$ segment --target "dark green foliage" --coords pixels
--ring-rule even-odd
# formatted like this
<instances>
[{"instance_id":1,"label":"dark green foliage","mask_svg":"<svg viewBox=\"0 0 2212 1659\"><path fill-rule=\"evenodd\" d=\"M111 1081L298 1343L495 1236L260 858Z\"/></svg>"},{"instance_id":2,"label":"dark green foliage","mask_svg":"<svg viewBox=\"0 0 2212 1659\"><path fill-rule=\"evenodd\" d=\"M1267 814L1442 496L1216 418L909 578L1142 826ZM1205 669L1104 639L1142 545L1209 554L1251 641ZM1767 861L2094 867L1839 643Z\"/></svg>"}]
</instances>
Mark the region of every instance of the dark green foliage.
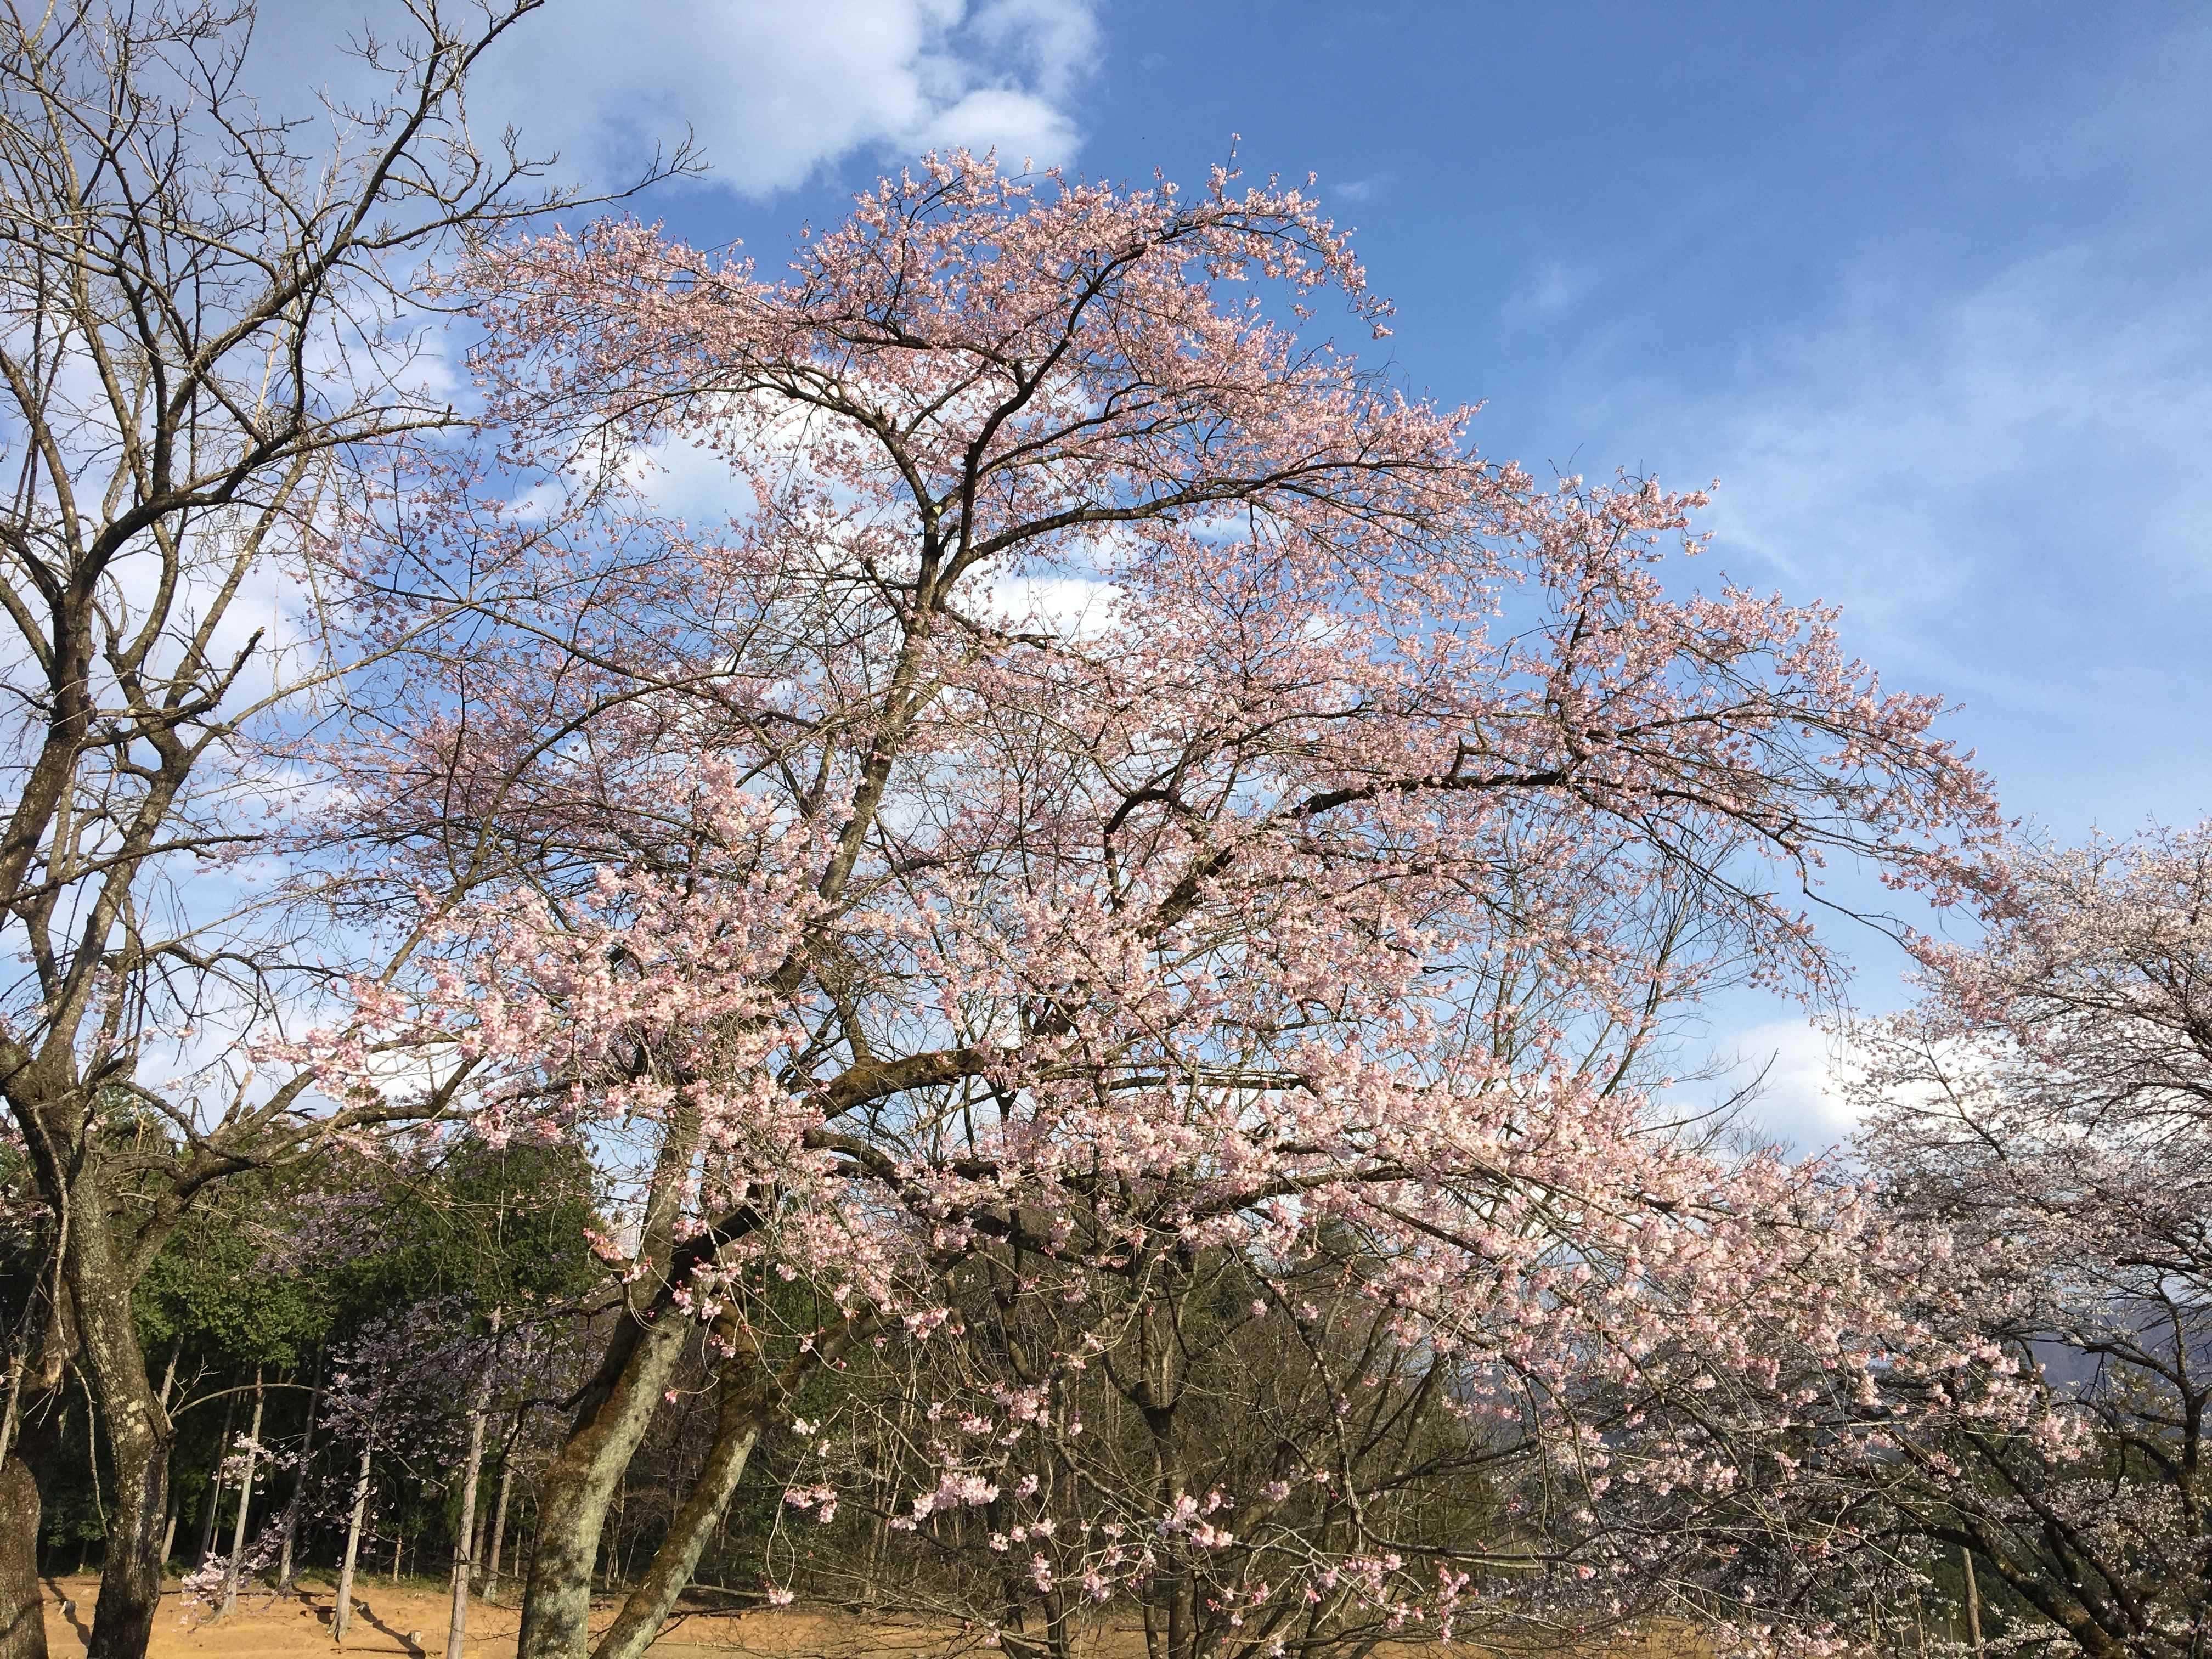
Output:
<instances>
[{"instance_id":1,"label":"dark green foliage","mask_svg":"<svg viewBox=\"0 0 2212 1659\"><path fill-rule=\"evenodd\" d=\"M369 1323L429 1302L452 1302L480 1324L493 1306L505 1308L509 1326L573 1305L602 1277L583 1240L593 1216L588 1164L574 1148L531 1146L495 1149L460 1139L398 1171L343 1157L236 1176L186 1216L145 1267L134 1305L155 1387L167 1378L175 1436L172 1462L176 1560L189 1565L204 1535L229 1406L231 1433L246 1432L257 1373L264 1384L264 1445L296 1445L328 1357ZM42 1566L71 1571L83 1550L97 1563L105 1528L80 1382L72 1370L52 1391L27 1390L21 1443L43 1486ZM18 1340L45 1316L39 1286L46 1241L35 1221L0 1239L0 1298ZM381 1533L402 1527L438 1560L450 1547L456 1501L450 1492L393 1486L379 1504ZM289 1497L295 1474L287 1470L258 1482L256 1517ZM214 1547L227 1551L238 1497L234 1487L222 1494ZM151 1127L124 1115L113 1133L144 1144Z\"/></svg>"}]
</instances>

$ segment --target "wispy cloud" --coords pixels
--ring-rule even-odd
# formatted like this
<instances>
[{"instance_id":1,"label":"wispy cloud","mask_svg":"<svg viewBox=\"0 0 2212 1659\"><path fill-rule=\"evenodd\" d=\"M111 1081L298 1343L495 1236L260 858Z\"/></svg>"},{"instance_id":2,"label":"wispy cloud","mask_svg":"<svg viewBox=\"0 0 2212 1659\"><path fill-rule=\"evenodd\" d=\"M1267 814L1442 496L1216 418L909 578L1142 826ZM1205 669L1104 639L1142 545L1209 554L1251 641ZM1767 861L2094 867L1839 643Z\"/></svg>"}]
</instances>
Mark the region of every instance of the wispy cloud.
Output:
<instances>
[{"instance_id":1,"label":"wispy cloud","mask_svg":"<svg viewBox=\"0 0 2212 1659\"><path fill-rule=\"evenodd\" d=\"M2143 764L2120 754L2158 714L2212 689L2198 640L2212 610L2212 476L2203 459L2212 422L2212 299L2197 283L2161 280L2155 249L2083 245L2034 257L1942 303L1926 304L1924 283L1894 265L1864 269L1832 323L1801 338L1771 340L1747 354L1736 388L1707 400L1684 424L1719 439L1700 459L1723 479L1711 520L1729 569L1843 605L1851 641L1911 682L1969 700L1976 741L1989 738L2021 769L2047 766L2070 738L2054 726L2106 732L2075 774L2084 818L2186 808L2154 782L2148 796L2122 775Z\"/></svg>"},{"instance_id":2,"label":"wispy cloud","mask_svg":"<svg viewBox=\"0 0 2212 1659\"><path fill-rule=\"evenodd\" d=\"M1552 258L1539 262L1508 296L1500 308L1501 318L1510 324L1551 320L1570 313L1592 295L1598 285L1600 274L1595 267Z\"/></svg>"},{"instance_id":3,"label":"wispy cloud","mask_svg":"<svg viewBox=\"0 0 2212 1659\"><path fill-rule=\"evenodd\" d=\"M1969 576L1992 576L2017 552L2024 511L2045 544L2060 529L2096 533L2101 563L2192 584L2212 573L2204 531L2212 487L2202 455L2212 423L2212 298L2194 283L2149 295L2098 250L2076 247L2025 262L1978 289L1929 309L1898 272L1864 271L1844 316L1808 338L1766 342L1746 364L1765 384L1717 413L1729 486L1721 511L1728 535L1788 574L1840 577L1856 606L1892 615L1949 598Z\"/></svg>"}]
</instances>

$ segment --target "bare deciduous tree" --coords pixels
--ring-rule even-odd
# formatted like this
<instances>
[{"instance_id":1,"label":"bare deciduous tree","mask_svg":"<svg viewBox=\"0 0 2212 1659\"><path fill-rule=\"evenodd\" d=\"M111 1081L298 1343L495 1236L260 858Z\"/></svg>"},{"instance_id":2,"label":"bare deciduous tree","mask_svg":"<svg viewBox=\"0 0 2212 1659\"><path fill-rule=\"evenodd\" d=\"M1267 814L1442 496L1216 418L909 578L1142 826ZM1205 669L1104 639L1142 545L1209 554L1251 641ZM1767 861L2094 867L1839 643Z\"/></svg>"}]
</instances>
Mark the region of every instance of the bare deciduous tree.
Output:
<instances>
[{"instance_id":1,"label":"bare deciduous tree","mask_svg":"<svg viewBox=\"0 0 2212 1659\"><path fill-rule=\"evenodd\" d=\"M157 1598L170 1429L132 1328L132 1285L194 1197L228 1175L313 1149L335 1126L308 1113L298 1085L264 1086L237 1067L191 1068L196 1030L246 1030L279 1006L307 962L247 881L250 858L296 781L284 746L349 665L319 615L309 562L319 513L350 471L458 418L427 375L412 284L441 246L577 198L547 187L509 136L479 148L467 124L464 88L479 58L543 0L408 0L408 38L357 46L380 95L358 107L331 101L314 124L271 118L242 88L252 4L71 3L0 8L0 434L13 478L0 518L0 599L7 622L0 899L9 952L25 965L0 1006L0 1089L31 1169L51 1249L36 1384L78 1366L95 1398L112 1470L111 1534L90 1651L103 1659L142 1653Z\"/></svg>"}]
</instances>

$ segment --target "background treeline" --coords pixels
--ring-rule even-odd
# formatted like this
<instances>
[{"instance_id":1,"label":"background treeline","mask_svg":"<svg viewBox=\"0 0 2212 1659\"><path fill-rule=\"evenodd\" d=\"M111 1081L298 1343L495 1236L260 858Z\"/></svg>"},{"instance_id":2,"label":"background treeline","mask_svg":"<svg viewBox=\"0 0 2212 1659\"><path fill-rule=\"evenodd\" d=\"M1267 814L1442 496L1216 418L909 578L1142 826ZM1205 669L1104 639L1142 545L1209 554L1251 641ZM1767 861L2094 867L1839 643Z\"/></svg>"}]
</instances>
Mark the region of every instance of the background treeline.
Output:
<instances>
[{"instance_id":1,"label":"background treeline","mask_svg":"<svg viewBox=\"0 0 2212 1659\"><path fill-rule=\"evenodd\" d=\"M349 1363L369 1346L404 1345L416 1331L459 1322L483 1329L499 1308L511 1353L568 1320L589 1320L587 1291L598 1278L583 1237L592 1205L588 1168L569 1150L462 1145L403 1173L338 1162L243 1176L187 1218L150 1263L134 1306L155 1382L175 1424L167 1559L181 1571L231 1553L240 1502L241 1451L257 1409L262 1422L247 1533L255 1539L297 1505L290 1561L336 1565L347 1518L338 1489L350 1486L361 1425L331 1423L331 1390L345 1393ZM45 1226L12 1229L6 1241L4 1293L9 1322L14 1448L36 1473L44 1499L38 1541L40 1571L67 1573L102 1562L108 1519L83 1388L23 1389L28 1350L53 1315L51 1289L39 1271L52 1256ZM447 1442L470 1404L469 1377L454 1376L448 1392L422 1399L367 1377L366 1407L380 1423L363 1540L365 1567L443 1573L453 1547L459 1490ZM549 1403L534 1393L500 1402L507 1415L486 1455L493 1483L511 1468L512 1528L526 1524L528 1446L515 1441L515 1422ZM529 1382L571 1386L549 1351ZM141 1122L118 1132L159 1135L159 1127Z\"/></svg>"}]
</instances>

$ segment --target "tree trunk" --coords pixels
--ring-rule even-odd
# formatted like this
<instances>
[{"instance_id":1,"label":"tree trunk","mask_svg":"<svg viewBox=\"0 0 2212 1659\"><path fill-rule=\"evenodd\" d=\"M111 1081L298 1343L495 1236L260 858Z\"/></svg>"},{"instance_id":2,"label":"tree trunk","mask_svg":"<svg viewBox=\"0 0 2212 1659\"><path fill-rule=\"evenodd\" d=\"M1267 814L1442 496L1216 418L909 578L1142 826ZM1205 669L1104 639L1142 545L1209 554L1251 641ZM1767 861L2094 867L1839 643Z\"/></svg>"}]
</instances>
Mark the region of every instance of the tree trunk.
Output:
<instances>
[{"instance_id":1,"label":"tree trunk","mask_svg":"<svg viewBox=\"0 0 2212 1659\"><path fill-rule=\"evenodd\" d=\"M637 1262L653 1270L628 1288L625 1306L597 1371L581 1395L567 1437L545 1470L539 1496L537 1534L522 1608L516 1659L583 1659L592 1648L588 1620L593 1573L610 1503L659 1405L667 1380L696 1325L675 1304L672 1292L688 1282L692 1270L714 1254L712 1245L696 1255L697 1242L679 1251L675 1229L699 1133L696 1111L676 1113L659 1150L639 1238Z\"/></svg>"},{"instance_id":2,"label":"tree trunk","mask_svg":"<svg viewBox=\"0 0 2212 1659\"><path fill-rule=\"evenodd\" d=\"M592 1654L592 1659L640 1659L659 1634L679 1595L689 1584L706 1542L720 1526L753 1449L778 1408L809 1370L835 1360L868 1328L866 1322L855 1319L802 1352L779 1374L767 1374L741 1352L732 1358L721 1379L715 1438L703 1466L649 1563L647 1573ZM733 1320L717 1328L726 1341L735 1334Z\"/></svg>"},{"instance_id":3,"label":"tree trunk","mask_svg":"<svg viewBox=\"0 0 2212 1659\"><path fill-rule=\"evenodd\" d=\"M42 1594L38 1580L36 1554L41 1503L40 1488L27 1462L10 1455L0 1462L0 1659L47 1659Z\"/></svg>"},{"instance_id":4,"label":"tree trunk","mask_svg":"<svg viewBox=\"0 0 2212 1659\"><path fill-rule=\"evenodd\" d=\"M1965 1598L1971 1643L1977 1659L1984 1659L1984 1650L1976 1571L1972 1551L1962 1547L1961 1556L1964 1575Z\"/></svg>"},{"instance_id":5,"label":"tree trunk","mask_svg":"<svg viewBox=\"0 0 2212 1659\"><path fill-rule=\"evenodd\" d=\"M131 1285L107 1229L109 1207L93 1160L88 1158L70 1186L73 1212L78 1218L65 1258L67 1286L75 1308L81 1347L77 1364L89 1383L107 1434L114 1488L100 1586L87 1650L88 1659L143 1659L159 1605L173 1424L152 1387L133 1317Z\"/></svg>"},{"instance_id":6,"label":"tree trunk","mask_svg":"<svg viewBox=\"0 0 2212 1659\"><path fill-rule=\"evenodd\" d=\"M27 1349L20 1335L11 1346L9 1386L4 1412L0 1412L0 1659L46 1659L42 1596L36 1571L42 1497L35 1477L27 1462L14 1454Z\"/></svg>"},{"instance_id":7,"label":"tree trunk","mask_svg":"<svg viewBox=\"0 0 2212 1659\"><path fill-rule=\"evenodd\" d=\"M241 1480L240 1507L234 1531L233 1545L225 1575L224 1593L221 1611L226 1616L234 1610L242 1574L259 1439L264 1419L264 1400L261 1370L257 1367L254 1393L254 1407L249 1431L246 1460Z\"/></svg>"},{"instance_id":8,"label":"tree trunk","mask_svg":"<svg viewBox=\"0 0 2212 1659\"><path fill-rule=\"evenodd\" d=\"M514 1469L523 1421L523 1413L519 1409L509 1414L509 1425L501 1461L501 1476L488 1564L487 1600L495 1595L501 1571L502 1553ZM522 1358L526 1367L530 1356L530 1338L526 1328L520 1337Z\"/></svg>"},{"instance_id":9,"label":"tree trunk","mask_svg":"<svg viewBox=\"0 0 2212 1659\"><path fill-rule=\"evenodd\" d=\"M672 1520L643 1577L593 1651L592 1659L640 1659L662 1628L678 1596L690 1583L706 1541L715 1531L783 1389L735 1359L721 1382L715 1438L702 1472Z\"/></svg>"},{"instance_id":10,"label":"tree trunk","mask_svg":"<svg viewBox=\"0 0 2212 1659\"><path fill-rule=\"evenodd\" d=\"M463 1659L466 1633L469 1597L478 1544L477 1498L490 1378L489 1363L484 1376L480 1379L471 1413L468 1453L465 1469L460 1510L459 1546L453 1567L446 1659ZM490 1330L495 1343L501 1325L501 1310L495 1306L490 1315Z\"/></svg>"},{"instance_id":11,"label":"tree trunk","mask_svg":"<svg viewBox=\"0 0 2212 1659\"><path fill-rule=\"evenodd\" d=\"M293 1580L295 1549L299 1522L310 1477L315 1431L324 1384L322 1363L319 1358L315 1389L311 1395L303 1432L298 1471L284 1517L276 1582L280 1591L289 1586Z\"/></svg>"},{"instance_id":12,"label":"tree trunk","mask_svg":"<svg viewBox=\"0 0 2212 1659\"><path fill-rule=\"evenodd\" d=\"M517 1659L580 1659L590 1651L589 1613L592 1583L607 1510L637 1445L648 1427L666 1382L694 1327L678 1310L665 1305L650 1323L626 1319L564 1443L549 1465L541 1485L536 1545L526 1589Z\"/></svg>"},{"instance_id":13,"label":"tree trunk","mask_svg":"<svg viewBox=\"0 0 2212 1659\"><path fill-rule=\"evenodd\" d=\"M173 1489L167 1498L161 1550L161 1570L166 1575L179 1519L176 1496ZM160 1406L165 1416L168 1411L183 1340L180 1334L173 1343L171 1354L167 1363L158 1397Z\"/></svg>"},{"instance_id":14,"label":"tree trunk","mask_svg":"<svg viewBox=\"0 0 2212 1659\"><path fill-rule=\"evenodd\" d=\"M23 1342L20 1336L11 1343L9 1382L4 1413L0 1413L0 1463L4 1463L14 1446L15 1431L17 1423L26 1356ZM28 1309L25 1316L27 1323Z\"/></svg>"},{"instance_id":15,"label":"tree trunk","mask_svg":"<svg viewBox=\"0 0 2212 1659\"><path fill-rule=\"evenodd\" d=\"M1181 1346L1159 1314L1148 1310L1139 1324L1144 1382L1134 1399L1145 1422L1153 1453L1156 1500L1166 1514L1188 1487L1178 1413L1183 1383L1176 1361ZM1193 1576L1185 1550L1162 1542L1162 1565L1154 1575L1145 1611L1148 1639L1163 1622L1166 1659L1187 1659L1194 1651L1196 1604Z\"/></svg>"},{"instance_id":16,"label":"tree trunk","mask_svg":"<svg viewBox=\"0 0 2212 1659\"><path fill-rule=\"evenodd\" d=\"M502 1545L506 1529L514 1462L514 1449L511 1443L501 1461L500 1480L490 1535L484 1596L488 1600L495 1597L501 1568Z\"/></svg>"},{"instance_id":17,"label":"tree trunk","mask_svg":"<svg viewBox=\"0 0 2212 1659\"><path fill-rule=\"evenodd\" d=\"M344 1549L337 1587L332 1629L333 1640L342 1645L350 1621L351 1594L369 1488L371 1447L364 1443L350 1510Z\"/></svg>"},{"instance_id":18,"label":"tree trunk","mask_svg":"<svg viewBox=\"0 0 2212 1659\"><path fill-rule=\"evenodd\" d=\"M195 1567L204 1566L212 1552L223 1487L223 1474L231 1435L236 1397L234 1392L226 1395L224 1419L216 1449L206 1510L203 1518Z\"/></svg>"}]
</instances>

